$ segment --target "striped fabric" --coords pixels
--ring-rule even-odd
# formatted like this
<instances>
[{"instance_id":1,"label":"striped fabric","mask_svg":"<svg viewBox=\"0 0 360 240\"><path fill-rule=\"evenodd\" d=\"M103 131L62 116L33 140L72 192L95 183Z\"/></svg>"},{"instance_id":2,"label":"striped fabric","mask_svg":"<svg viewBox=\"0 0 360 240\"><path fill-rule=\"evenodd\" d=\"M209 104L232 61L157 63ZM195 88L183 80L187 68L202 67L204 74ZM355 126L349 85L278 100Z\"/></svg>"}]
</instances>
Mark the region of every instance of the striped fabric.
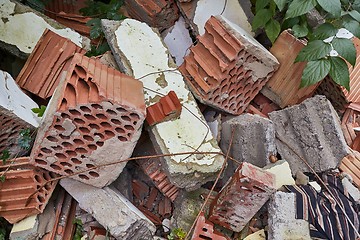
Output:
<instances>
[{"instance_id":1,"label":"striped fabric","mask_svg":"<svg viewBox=\"0 0 360 240\"><path fill-rule=\"evenodd\" d=\"M290 191L296 194L296 205L297 209L295 218L307 220L310 224L310 236L315 239L344 240L353 240L357 239L355 230L349 223L339 206L327 191L323 189L319 194L311 185L291 186L289 185L285 187ZM327 185L331 192L346 212L346 213L358 232L360 231L359 224L359 207L353 199L344 189L339 178L332 174L325 174L321 177Z\"/></svg>"}]
</instances>

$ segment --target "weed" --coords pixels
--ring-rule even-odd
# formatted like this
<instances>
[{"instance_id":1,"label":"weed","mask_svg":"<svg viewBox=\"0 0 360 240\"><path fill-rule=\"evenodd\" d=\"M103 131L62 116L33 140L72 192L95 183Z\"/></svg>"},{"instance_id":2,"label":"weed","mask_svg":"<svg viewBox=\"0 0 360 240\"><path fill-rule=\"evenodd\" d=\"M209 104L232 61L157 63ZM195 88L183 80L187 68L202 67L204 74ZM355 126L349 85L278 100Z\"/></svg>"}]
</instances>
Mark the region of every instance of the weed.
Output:
<instances>
[{"instance_id":1,"label":"weed","mask_svg":"<svg viewBox=\"0 0 360 240\"><path fill-rule=\"evenodd\" d=\"M20 138L18 140L18 145L22 148L26 150L29 150L31 146L32 139L31 137L31 133L29 128L25 129L22 129L20 132Z\"/></svg>"},{"instance_id":2,"label":"weed","mask_svg":"<svg viewBox=\"0 0 360 240\"><path fill-rule=\"evenodd\" d=\"M31 110L35 113L36 113L38 117L42 117L44 115L46 108L46 106L42 105L41 104L40 108L32 108Z\"/></svg>"},{"instance_id":3,"label":"weed","mask_svg":"<svg viewBox=\"0 0 360 240\"><path fill-rule=\"evenodd\" d=\"M186 233L183 229L179 228L173 228L168 236L168 240L184 240L186 236Z\"/></svg>"}]
</instances>

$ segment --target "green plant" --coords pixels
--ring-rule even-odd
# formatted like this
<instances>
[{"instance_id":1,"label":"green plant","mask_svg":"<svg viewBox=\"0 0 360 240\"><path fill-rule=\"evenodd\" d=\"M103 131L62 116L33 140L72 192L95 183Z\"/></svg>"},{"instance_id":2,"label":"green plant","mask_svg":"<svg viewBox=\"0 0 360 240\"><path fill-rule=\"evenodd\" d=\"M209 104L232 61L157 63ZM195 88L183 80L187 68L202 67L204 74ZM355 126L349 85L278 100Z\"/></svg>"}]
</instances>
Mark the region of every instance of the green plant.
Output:
<instances>
[{"instance_id":1,"label":"green plant","mask_svg":"<svg viewBox=\"0 0 360 240\"><path fill-rule=\"evenodd\" d=\"M6 149L2 151L0 159L2 160L3 165L5 165L7 160L10 158L10 153L8 149Z\"/></svg>"},{"instance_id":2,"label":"green plant","mask_svg":"<svg viewBox=\"0 0 360 240\"><path fill-rule=\"evenodd\" d=\"M296 62L307 62L303 72L300 87L308 86L318 82L328 75L338 84L350 90L349 70L346 61L354 67L356 60L356 50L352 41L349 39L341 37L338 33L340 28L345 28L355 36L360 38L360 0L255 0L255 15L252 24L253 30L264 29L269 39L274 42L281 31L290 27L295 37L306 37L309 43L301 50L296 59ZM313 9L317 10L325 22L313 29L309 24L306 14Z\"/></svg>"},{"instance_id":3,"label":"green plant","mask_svg":"<svg viewBox=\"0 0 360 240\"><path fill-rule=\"evenodd\" d=\"M81 240L81 239L83 236L83 225L81 219L76 218L76 219L73 220L73 224L77 225L76 226L75 232L73 238L73 240Z\"/></svg>"},{"instance_id":4,"label":"green plant","mask_svg":"<svg viewBox=\"0 0 360 240\"><path fill-rule=\"evenodd\" d=\"M168 240L184 240L186 236L186 233L183 229L179 228L173 228L168 236Z\"/></svg>"},{"instance_id":5,"label":"green plant","mask_svg":"<svg viewBox=\"0 0 360 240\"><path fill-rule=\"evenodd\" d=\"M31 145L32 138L31 137L31 132L29 128L25 129L22 129L19 134L20 136L20 138L18 140L18 145L22 148L26 150L30 149Z\"/></svg>"},{"instance_id":6,"label":"green plant","mask_svg":"<svg viewBox=\"0 0 360 240\"><path fill-rule=\"evenodd\" d=\"M104 41L104 34L102 30L101 23L101 19L118 20L126 19L124 18L126 17L119 12L120 7L123 5L124 1L122 0L112 0L107 4L102 2L96 1L86 1L87 7L80 9L80 12L85 16L89 16L93 18L85 24L90 27L90 39L99 39L99 45L91 45L91 50L86 53L87 56L94 56L102 54L110 49L106 41Z\"/></svg>"},{"instance_id":7,"label":"green plant","mask_svg":"<svg viewBox=\"0 0 360 240\"><path fill-rule=\"evenodd\" d=\"M42 105L41 104L40 108L32 108L31 110L35 113L36 113L38 117L42 117L44 115L46 108L46 106Z\"/></svg>"}]
</instances>

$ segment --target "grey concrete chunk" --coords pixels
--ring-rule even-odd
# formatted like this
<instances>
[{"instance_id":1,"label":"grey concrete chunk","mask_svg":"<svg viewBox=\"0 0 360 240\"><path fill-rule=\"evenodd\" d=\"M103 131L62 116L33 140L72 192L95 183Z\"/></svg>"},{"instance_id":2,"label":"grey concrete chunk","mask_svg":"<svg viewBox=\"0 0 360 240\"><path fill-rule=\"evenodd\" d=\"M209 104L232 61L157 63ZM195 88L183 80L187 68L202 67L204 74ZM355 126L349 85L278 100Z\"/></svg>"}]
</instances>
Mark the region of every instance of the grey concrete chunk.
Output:
<instances>
[{"instance_id":1,"label":"grey concrete chunk","mask_svg":"<svg viewBox=\"0 0 360 240\"><path fill-rule=\"evenodd\" d=\"M268 236L268 240L310 240L309 223L305 220L295 218L296 209L295 200L295 193L287 193L278 191L274 194L271 199L268 208L268 212L269 220L268 218L269 227Z\"/></svg>"},{"instance_id":2,"label":"grey concrete chunk","mask_svg":"<svg viewBox=\"0 0 360 240\"><path fill-rule=\"evenodd\" d=\"M303 103L277 111L269 113L269 117L274 123L277 136L277 142L276 140L277 149L281 156L289 162L293 175L298 171L307 172L311 171L306 165L292 150L292 149L305 159L316 172L321 172L338 167L339 162L348 154L347 146L341 128L339 118L336 112L329 101L323 96L315 96L304 101Z\"/></svg>"},{"instance_id":3,"label":"grey concrete chunk","mask_svg":"<svg viewBox=\"0 0 360 240\"><path fill-rule=\"evenodd\" d=\"M60 182L61 186L78 202L80 207L89 213L106 229L117 239L126 240L151 239L155 232L156 228L151 221L129 201L118 192L108 187L104 187L103 189L94 187L71 179L62 179Z\"/></svg>"}]
</instances>

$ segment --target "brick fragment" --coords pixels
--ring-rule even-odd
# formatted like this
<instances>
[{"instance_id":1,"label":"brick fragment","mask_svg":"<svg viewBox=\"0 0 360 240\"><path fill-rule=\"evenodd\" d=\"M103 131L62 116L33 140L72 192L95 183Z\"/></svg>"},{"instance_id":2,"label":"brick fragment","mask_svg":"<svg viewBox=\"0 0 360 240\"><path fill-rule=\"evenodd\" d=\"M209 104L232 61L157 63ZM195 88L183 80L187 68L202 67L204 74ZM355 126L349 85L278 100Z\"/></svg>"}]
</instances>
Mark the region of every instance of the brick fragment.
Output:
<instances>
[{"instance_id":1,"label":"brick fragment","mask_svg":"<svg viewBox=\"0 0 360 240\"><path fill-rule=\"evenodd\" d=\"M77 46L68 39L63 37L48 29L46 29L36 45L18 76L16 80L20 87L44 99L50 98L58 85L59 85L62 72L69 70L71 60L75 53L80 53L84 54L85 50Z\"/></svg>"},{"instance_id":2,"label":"brick fragment","mask_svg":"<svg viewBox=\"0 0 360 240\"><path fill-rule=\"evenodd\" d=\"M205 31L204 35L198 37L198 43L190 49L190 54L184 58L184 63L180 66L180 70L194 95L202 102L211 106L235 115L242 114L252 99L254 98L276 70L279 64L275 57L268 52L263 46L242 29L221 16L216 16L209 19L205 26Z\"/></svg>"},{"instance_id":3,"label":"brick fragment","mask_svg":"<svg viewBox=\"0 0 360 240\"><path fill-rule=\"evenodd\" d=\"M175 92L174 91L170 91L167 95L163 97L156 103L146 108L146 119L149 125L151 126L155 124L177 118L180 116L182 108L181 104Z\"/></svg>"},{"instance_id":4,"label":"brick fragment","mask_svg":"<svg viewBox=\"0 0 360 240\"><path fill-rule=\"evenodd\" d=\"M357 151L353 150L349 150L350 152L350 154L344 157L341 161L339 168L341 171L345 172L351 176L354 183L357 187L360 187L360 153Z\"/></svg>"},{"instance_id":5,"label":"brick fragment","mask_svg":"<svg viewBox=\"0 0 360 240\"><path fill-rule=\"evenodd\" d=\"M125 4L128 14L133 18L146 23L152 27L158 28L160 32L161 31L172 26L179 17L179 11L176 4L174 0L125 0Z\"/></svg>"},{"instance_id":6,"label":"brick fragment","mask_svg":"<svg viewBox=\"0 0 360 240\"><path fill-rule=\"evenodd\" d=\"M79 54L75 54L66 77L61 83L56 93L53 97L47 109L47 113L36 139L31 156L31 161L38 166L62 175L67 175L102 164L115 162L130 157L140 135L145 113L145 108L142 87L142 83L102 64L98 60L88 58ZM96 169L71 177L78 180L98 187L102 187L109 184L118 177L126 163L122 163Z\"/></svg>"},{"instance_id":7,"label":"brick fragment","mask_svg":"<svg viewBox=\"0 0 360 240\"><path fill-rule=\"evenodd\" d=\"M275 190L275 176L271 173L265 171L244 161L239 167L231 179L219 193L211 204L209 218L210 221L236 232L240 232L250 220L267 201Z\"/></svg>"},{"instance_id":8,"label":"brick fragment","mask_svg":"<svg viewBox=\"0 0 360 240\"><path fill-rule=\"evenodd\" d=\"M311 172L307 166L294 152L303 157L316 172L320 172L332 169L337 168L340 160L348 154L347 147L341 128L339 118L337 114L329 101L323 96L318 96L307 99L303 103L277 111L269 113L270 118L274 124L277 136L276 144L277 149L281 156L289 162L293 175L298 171L307 172Z\"/></svg>"},{"instance_id":9,"label":"brick fragment","mask_svg":"<svg viewBox=\"0 0 360 240\"><path fill-rule=\"evenodd\" d=\"M40 188L46 181L51 179L54 176L42 169L34 166L29 162L29 157L22 157L19 158L8 160L6 164L0 163L0 176L5 176L5 181L0 183L0 216L4 217L9 222L12 224L21 220L28 216L42 213L58 181L51 182L47 184L37 192L29 199L30 195Z\"/></svg>"},{"instance_id":10,"label":"brick fragment","mask_svg":"<svg viewBox=\"0 0 360 240\"><path fill-rule=\"evenodd\" d=\"M201 212L198 219L194 229L194 232L191 239L194 240L226 240L229 239L222 234L214 229L213 223L212 223L209 221L207 221L203 212Z\"/></svg>"}]
</instances>

